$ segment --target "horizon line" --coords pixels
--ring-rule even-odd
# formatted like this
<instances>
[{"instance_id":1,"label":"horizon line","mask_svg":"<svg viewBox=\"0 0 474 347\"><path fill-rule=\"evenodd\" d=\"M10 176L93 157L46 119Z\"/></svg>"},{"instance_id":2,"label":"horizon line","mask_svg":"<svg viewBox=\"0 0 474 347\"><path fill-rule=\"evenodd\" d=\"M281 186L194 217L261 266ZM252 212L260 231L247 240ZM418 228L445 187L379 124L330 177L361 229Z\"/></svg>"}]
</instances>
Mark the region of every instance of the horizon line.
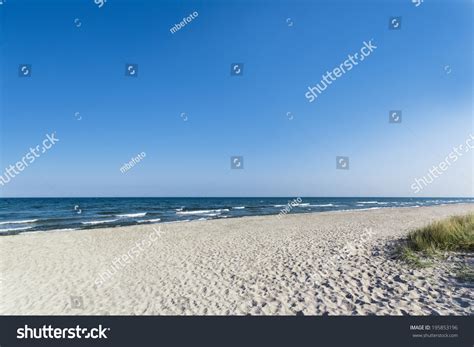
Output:
<instances>
[{"instance_id":1,"label":"horizon line","mask_svg":"<svg viewBox=\"0 0 474 347\"><path fill-rule=\"evenodd\" d=\"M409 196L304 196L293 195L289 196L20 196L0 197L0 199L58 199L62 198L67 199L90 199L94 198L101 199L109 199L114 198L118 199L127 198L134 198L136 199L141 198L158 199L162 198L181 199L185 198L190 199L216 199L229 198L238 199L261 198L267 199L274 198L291 198L295 197L306 198L374 198L382 198L391 199L396 198L419 199L419 198L426 199L434 198L439 199L453 198L460 199L472 199L474 196L421 196L417 197Z\"/></svg>"}]
</instances>

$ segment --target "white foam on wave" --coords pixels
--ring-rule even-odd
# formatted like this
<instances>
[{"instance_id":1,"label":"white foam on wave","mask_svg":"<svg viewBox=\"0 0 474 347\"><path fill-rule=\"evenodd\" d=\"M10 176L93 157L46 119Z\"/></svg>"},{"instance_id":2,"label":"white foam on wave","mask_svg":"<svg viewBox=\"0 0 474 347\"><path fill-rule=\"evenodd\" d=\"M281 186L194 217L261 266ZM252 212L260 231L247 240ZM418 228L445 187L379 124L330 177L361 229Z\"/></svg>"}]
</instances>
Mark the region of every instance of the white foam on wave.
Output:
<instances>
[{"instance_id":1,"label":"white foam on wave","mask_svg":"<svg viewBox=\"0 0 474 347\"><path fill-rule=\"evenodd\" d=\"M281 204L275 205L272 206L274 207L288 207L286 206L293 207L299 207L314 206L307 203L303 203L289 202L288 204L284 205L279 205Z\"/></svg>"},{"instance_id":2,"label":"white foam on wave","mask_svg":"<svg viewBox=\"0 0 474 347\"><path fill-rule=\"evenodd\" d=\"M317 204L313 205L309 205L309 206L314 207L333 207L338 206L340 205L326 204Z\"/></svg>"},{"instance_id":3,"label":"white foam on wave","mask_svg":"<svg viewBox=\"0 0 474 347\"><path fill-rule=\"evenodd\" d=\"M371 201L360 201L356 203L361 204L369 204L386 205L390 203L386 202L372 201Z\"/></svg>"},{"instance_id":4,"label":"white foam on wave","mask_svg":"<svg viewBox=\"0 0 474 347\"><path fill-rule=\"evenodd\" d=\"M247 207L243 206L236 206L238 207L233 207L233 209L244 209Z\"/></svg>"},{"instance_id":5,"label":"white foam on wave","mask_svg":"<svg viewBox=\"0 0 474 347\"><path fill-rule=\"evenodd\" d=\"M94 225L107 223L111 223L116 221L119 219L114 219L112 220L105 220L93 221L81 222L82 224L87 225Z\"/></svg>"},{"instance_id":6,"label":"white foam on wave","mask_svg":"<svg viewBox=\"0 0 474 347\"><path fill-rule=\"evenodd\" d=\"M10 231L14 231L27 230L33 228L32 226L28 227L24 227L14 228L0 229L0 233L5 233Z\"/></svg>"},{"instance_id":7,"label":"white foam on wave","mask_svg":"<svg viewBox=\"0 0 474 347\"><path fill-rule=\"evenodd\" d=\"M161 221L161 219L159 218L155 219L143 220L139 220L136 222L141 223L149 223Z\"/></svg>"},{"instance_id":8,"label":"white foam on wave","mask_svg":"<svg viewBox=\"0 0 474 347\"><path fill-rule=\"evenodd\" d=\"M115 217L126 218L143 217L147 214L147 212L143 212L141 213L124 214L115 215L117 216Z\"/></svg>"},{"instance_id":9,"label":"white foam on wave","mask_svg":"<svg viewBox=\"0 0 474 347\"><path fill-rule=\"evenodd\" d=\"M186 211L180 211L176 212L176 214L181 215L185 215L202 214L206 214L218 213L227 212L230 210L228 209L215 209L211 210L204 210Z\"/></svg>"},{"instance_id":10,"label":"white foam on wave","mask_svg":"<svg viewBox=\"0 0 474 347\"><path fill-rule=\"evenodd\" d=\"M29 220L25 220L13 221L0 222L0 225L11 224L21 224L34 223L39 220L37 219L33 219Z\"/></svg>"},{"instance_id":11,"label":"white foam on wave","mask_svg":"<svg viewBox=\"0 0 474 347\"><path fill-rule=\"evenodd\" d=\"M194 211L178 211L175 213L179 215L183 215L200 214L204 214L209 213L212 211L210 210L198 210Z\"/></svg>"}]
</instances>

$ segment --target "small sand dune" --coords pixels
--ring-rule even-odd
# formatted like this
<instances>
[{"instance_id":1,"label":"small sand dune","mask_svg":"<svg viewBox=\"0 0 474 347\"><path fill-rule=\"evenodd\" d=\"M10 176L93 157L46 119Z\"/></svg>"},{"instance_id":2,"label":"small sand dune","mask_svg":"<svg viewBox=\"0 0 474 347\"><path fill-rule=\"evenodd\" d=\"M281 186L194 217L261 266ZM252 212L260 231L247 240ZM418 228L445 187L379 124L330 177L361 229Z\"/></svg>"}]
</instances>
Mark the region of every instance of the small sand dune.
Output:
<instances>
[{"instance_id":1,"label":"small sand dune","mask_svg":"<svg viewBox=\"0 0 474 347\"><path fill-rule=\"evenodd\" d=\"M409 230L452 215L474 212L474 204L429 207L381 209L376 210L288 215L279 218L275 216L250 217L183 223L160 224L106 229L36 233L0 237L1 266L0 283L1 298L0 313L38 315L62 314L161 315L296 315L366 315L370 314L385 315L472 315L474 311L473 288L454 279L450 263L473 261L467 257L458 256L430 268L414 269L390 256L391 242L405 235Z\"/></svg>"}]
</instances>

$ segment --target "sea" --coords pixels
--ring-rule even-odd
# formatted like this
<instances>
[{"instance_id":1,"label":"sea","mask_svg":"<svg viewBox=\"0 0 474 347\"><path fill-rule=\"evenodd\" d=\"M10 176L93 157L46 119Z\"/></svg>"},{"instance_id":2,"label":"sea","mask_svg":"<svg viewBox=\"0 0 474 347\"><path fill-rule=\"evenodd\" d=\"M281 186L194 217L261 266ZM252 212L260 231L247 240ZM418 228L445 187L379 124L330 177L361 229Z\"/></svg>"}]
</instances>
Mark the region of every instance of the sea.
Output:
<instances>
[{"instance_id":1,"label":"sea","mask_svg":"<svg viewBox=\"0 0 474 347\"><path fill-rule=\"evenodd\" d=\"M236 198L146 198L0 198L0 235L9 235L33 232L44 232L54 230L74 231L74 230L162 223L190 222L215 219L234 218L248 216L277 215L286 209L284 214L311 213L334 211L356 211L400 207L414 207L469 203L474 203L474 198L409 198L339 197L335 198L327 197L286 197L270 198L266 197Z\"/></svg>"}]
</instances>

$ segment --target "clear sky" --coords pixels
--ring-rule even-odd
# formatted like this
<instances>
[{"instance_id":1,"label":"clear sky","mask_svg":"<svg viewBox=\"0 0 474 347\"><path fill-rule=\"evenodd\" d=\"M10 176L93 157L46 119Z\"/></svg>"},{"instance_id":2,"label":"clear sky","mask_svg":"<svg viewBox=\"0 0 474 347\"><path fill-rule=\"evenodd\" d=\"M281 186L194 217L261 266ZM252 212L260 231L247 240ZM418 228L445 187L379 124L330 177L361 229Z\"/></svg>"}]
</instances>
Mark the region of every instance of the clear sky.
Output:
<instances>
[{"instance_id":1,"label":"clear sky","mask_svg":"<svg viewBox=\"0 0 474 347\"><path fill-rule=\"evenodd\" d=\"M107 0L101 8L93 0L43 1L4 0L0 7L1 88L0 93L0 175L54 131L59 141L0 189L0 196L473 196L473 151L466 153L418 195L410 187L416 177L421 177L473 134L472 87L473 2L469 0L426 0L418 7L409 0L337 1L130 1ZM338 66L371 39L378 48L360 64L337 79L312 104L304 97L308 87L320 82L322 75ZM199 15L173 35L169 29L196 10ZM143 151L147 156L127 172L121 173L119 168ZM402 124L388 123L389 110L402 110ZM336 156L349 156L349 170L336 170ZM244 169L231 169L230 156L244 156ZM125 77L126 63L138 64L138 77ZM389 30L389 17L402 16L401 30ZM243 76L231 76L231 63L244 63ZM31 77L19 77L19 64L31 64Z\"/></svg>"}]
</instances>

